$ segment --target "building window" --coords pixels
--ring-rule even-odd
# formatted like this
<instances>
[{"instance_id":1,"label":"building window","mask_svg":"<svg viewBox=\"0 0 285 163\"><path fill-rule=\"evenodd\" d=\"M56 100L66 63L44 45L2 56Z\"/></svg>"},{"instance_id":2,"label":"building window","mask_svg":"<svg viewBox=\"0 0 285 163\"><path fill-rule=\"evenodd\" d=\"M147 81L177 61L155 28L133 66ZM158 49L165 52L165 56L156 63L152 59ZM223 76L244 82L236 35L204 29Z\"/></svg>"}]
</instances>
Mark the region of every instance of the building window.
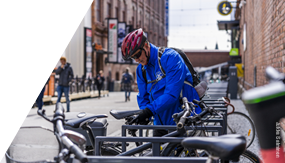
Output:
<instances>
[{"instance_id":1,"label":"building window","mask_svg":"<svg viewBox=\"0 0 285 163\"><path fill-rule=\"evenodd\" d=\"M135 29L135 23L134 16L132 16L132 24L134 27Z\"/></svg>"},{"instance_id":2,"label":"building window","mask_svg":"<svg viewBox=\"0 0 285 163\"><path fill-rule=\"evenodd\" d=\"M123 22L126 22L126 18L125 11L122 11Z\"/></svg>"},{"instance_id":3,"label":"building window","mask_svg":"<svg viewBox=\"0 0 285 163\"><path fill-rule=\"evenodd\" d=\"M111 5L109 2L107 6L108 8L107 7L108 15L108 16L106 17L111 18L112 14Z\"/></svg>"},{"instance_id":4,"label":"building window","mask_svg":"<svg viewBox=\"0 0 285 163\"><path fill-rule=\"evenodd\" d=\"M118 82L119 78L119 72L117 70L116 75L116 79Z\"/></svg>"},{"instance_id":5,"label":"building window","mask_svg":"<svg viewBox=\"0 0 285 163\"><path fill-rule=\"evenodd\" d=\"M114 16L118 18L118 21L120 21L120 20L118 7L115 8L116 16Z\"/></svg>"},{"instance_id":6,"label":"building window","mask_svg":"<svg viewBox=\"0 0 285 163\"><path fill-rule=\"evenodd\" d=\"M134 6L133 8L133 24L134 28L136 28L136 24L135 19L134 17L137 16L136 13Z\"/></svg>"},{"instance_id":7,"label":"building window","mask_svg":"<svg viewBox=\"0 0 285 163\"><path fill-rule=\"evenodd\" d=\"M96 0L96 17L97 21L101 22L101 0Z\"/></svg>"}]
</instances>

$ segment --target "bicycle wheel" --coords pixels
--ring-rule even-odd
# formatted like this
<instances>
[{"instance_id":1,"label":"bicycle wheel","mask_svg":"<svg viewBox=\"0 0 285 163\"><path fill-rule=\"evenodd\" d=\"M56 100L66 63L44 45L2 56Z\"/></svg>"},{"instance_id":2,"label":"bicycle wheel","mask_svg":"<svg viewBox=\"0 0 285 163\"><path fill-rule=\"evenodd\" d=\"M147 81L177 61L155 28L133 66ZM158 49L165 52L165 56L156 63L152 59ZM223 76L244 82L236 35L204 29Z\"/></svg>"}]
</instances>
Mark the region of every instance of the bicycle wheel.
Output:
<instances>
[{"instance_id":1,"label":"bicycle wheel","mask_svg":"<svg viewBox=\"0 0 285 163\"><path fill-rule=\"evenodd\" d=\"M228 115L227 116L227 134L239 134L243 136L245 136L247 143L247 148L251 145L255 137L255 127L253 122L248 116L243 113L239 112L234 112Z\"/></svg>"},{"instance_id":2,"label":"bicycle wheel","mask_svg":"<svg viewBox=\"0 0 285 163\"><path fill-rule=\"evenodd\" d=\"M252 152L248 150L246 150L240 157L240 158L238 162L233 162L233 161L230 163L260 163L260 160L258 156Z\"/></svg>"}]
</instances>

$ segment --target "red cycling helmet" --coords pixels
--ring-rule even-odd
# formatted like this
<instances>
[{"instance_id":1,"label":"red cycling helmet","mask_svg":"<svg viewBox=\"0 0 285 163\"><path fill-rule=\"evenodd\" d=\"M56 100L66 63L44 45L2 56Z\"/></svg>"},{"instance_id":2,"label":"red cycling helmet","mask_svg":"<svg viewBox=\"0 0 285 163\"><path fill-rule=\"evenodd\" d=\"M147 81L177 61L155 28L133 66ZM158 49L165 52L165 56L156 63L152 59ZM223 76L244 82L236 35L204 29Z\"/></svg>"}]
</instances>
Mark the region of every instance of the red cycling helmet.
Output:
<instances>
[{"instance_id":1,"label":"red cycling helmet","mask_svg":"<svg viewBox=\"0 0 285 163\"><path fill-rule=\"evenodd\" d=\"M124 39L122 43L121 49L122 53L122 58L125 60L129 59L138 49L143 49L144 44L147 39L146 35L145 34L141 28L129 33Z\"/></svg>"}]
</instances>

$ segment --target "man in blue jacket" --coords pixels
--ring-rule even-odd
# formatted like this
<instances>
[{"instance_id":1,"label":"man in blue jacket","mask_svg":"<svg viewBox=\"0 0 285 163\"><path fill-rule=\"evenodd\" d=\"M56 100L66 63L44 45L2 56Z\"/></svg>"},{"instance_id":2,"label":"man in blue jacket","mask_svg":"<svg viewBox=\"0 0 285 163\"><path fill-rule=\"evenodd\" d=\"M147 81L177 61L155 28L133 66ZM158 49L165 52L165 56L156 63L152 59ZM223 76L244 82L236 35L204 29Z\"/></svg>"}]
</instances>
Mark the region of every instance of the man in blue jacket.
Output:
<instances>
[{"instance_id":1,"label":"man in blue jacket","mask_svg":"<svg viewBox=\"0 0 285 163\"><path fill-rule=\"evenodd\" d=\"M146 37L141 28L128 34L123 41L122 46L122 55L123 59L127 59L131 58L140 63L136 70L139 93L137 97L138 104L142 112L137 119L140 124L147 124L149 117L154 116L154 125L176 125L172 118L173 113L182 112L180 101L181 96L183 97L187 97L188 101L195 99L199 100L199 97L195 89L191 86L183 82L187 81L193 85L193 80L191 74L180 55L174 49L167 48L163 51L159 50L159 48L148 42ZM167 134L166 130L156 130L154 133L155 136L160 136ZM157 60L160 59L161 66L165 72L165 77L162 72ZM143 76L143 68L146 73L147 83ZM196 108L196 112L197 114L201 112L201 108ZM163 54L159 58L159 52Z\"/></svg>"}]
</instances>

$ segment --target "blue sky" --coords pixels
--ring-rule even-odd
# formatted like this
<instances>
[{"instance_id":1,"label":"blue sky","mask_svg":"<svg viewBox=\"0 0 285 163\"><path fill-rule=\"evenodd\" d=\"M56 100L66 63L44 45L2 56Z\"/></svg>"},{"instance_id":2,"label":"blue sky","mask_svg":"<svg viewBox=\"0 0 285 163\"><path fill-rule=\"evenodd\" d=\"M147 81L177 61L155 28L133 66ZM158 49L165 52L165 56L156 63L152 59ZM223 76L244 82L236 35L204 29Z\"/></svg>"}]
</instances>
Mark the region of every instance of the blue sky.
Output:
<instances>
[{"instance_id":1,"label":"blue sky","mask_svg":"<svg viewBox=\"0 0 285 163\"><path fill-rule=\"evenodd\" d=\"M208 50L214 50L217 41L219 50L230 50L232 44L227 40L230 40L230 35L225 32L227 31L218 31L217 20L231 20L231 15L223 16L218 13L217 8L218 4L223 0L169 0L169 26L168 47L175 47L183 49L194 50L200 50L205 49L206 45ZM231 5L235 6L236 2Z\"/></svg>"}]
</instances>

